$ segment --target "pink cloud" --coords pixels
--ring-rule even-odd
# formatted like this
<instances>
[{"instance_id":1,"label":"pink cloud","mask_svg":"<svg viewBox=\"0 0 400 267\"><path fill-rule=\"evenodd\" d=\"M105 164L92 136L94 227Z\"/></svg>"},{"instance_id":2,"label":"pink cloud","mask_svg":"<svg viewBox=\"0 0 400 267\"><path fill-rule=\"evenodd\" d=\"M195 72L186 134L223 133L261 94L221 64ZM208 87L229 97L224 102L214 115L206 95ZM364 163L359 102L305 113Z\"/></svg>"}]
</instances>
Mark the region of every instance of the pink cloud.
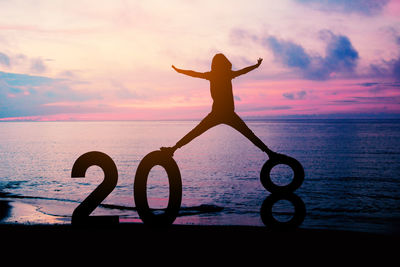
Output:
<instances>
[{"instance_id":1,"label":"pink cloud","mask_svg":"<svg viewBox=\"0 0 400 267\"><path fill-rule=\"evenodd\" d=\"M397 17L397 18L400 17L400 1L396 0L391 0L385 8L384 13L390 16Z\"/></svg>"}]
</instances>

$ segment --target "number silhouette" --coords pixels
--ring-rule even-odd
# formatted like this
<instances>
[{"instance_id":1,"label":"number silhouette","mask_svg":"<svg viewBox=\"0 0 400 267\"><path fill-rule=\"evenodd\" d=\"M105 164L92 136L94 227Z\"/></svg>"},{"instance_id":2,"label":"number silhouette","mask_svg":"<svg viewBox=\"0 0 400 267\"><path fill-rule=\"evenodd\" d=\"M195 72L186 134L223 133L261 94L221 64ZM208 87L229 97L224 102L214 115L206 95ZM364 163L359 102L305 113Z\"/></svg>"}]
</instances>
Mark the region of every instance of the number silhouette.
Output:
<instances>
[{"instance_id":1,"label":"number silhouette","mask_svg":"<svg viewBox=\"0 0 400 267\"><path fill-rule=\"evenodd\" d=\"M260 212L261 218L264 224L272 229L285 230L294 229L298 227L303 222L306 215L306 210L305 205L301 198L295 194L291 192L287 193L272 193L263 201ZM294 212L293 216L289 221L283 222L279 221L273 216L273 212L272 210L274 205L281 200L287 200L292 204L294 208Z\"/></svg>"},{"instance_id":2,"label":"number silhouette","mask_svg":"<svg viewBox=\"0 0 400 267\"><path fill-rule=\"evenodd\" d=\"M260 177L261 182L265 189L272 193L288 193L293 192L300 187L304 180L305 175L304 170L300 162L293 158L285 155L278 156L280 157L270 159L266 161L261 170ZM270 175L272 168L279 164L287 165L293 170L294 176L291 182L287 185L281 186L274 184L272 180Z\"/></svg>"},{"instance_id":3,"label":"number silhouette","mask_svg":"<svg viewBox=\"0 0 400 267\"><path fill-rule=\"evenodd\" d=\"M72 224L112 224L119 223L119 216L89 216L96 208L113 190L117 184L118 178L118 173L117 168L113 160L109 156L104 153L96 151L91 151L80 156L75 162L72 168L71 177L74 178L81 178L85 177L86 171L90 166L98 166L104 171L104 179L96 189L73 211L72 218Z\"/></svg>"},{"instance_id":4,"label":"number silhouette","mask_svg":"<svg viewBox=\"0 0 400 267\"><path fill-rule=\"evenodd\" d=\"M139 164L135 177L134 186L134 198L138 214L144 223L151 226L160 227L167 226L173 223L177 216L181 205L182 193L182 183L179 168L174 159L169 155L164 152L158 151L153 151L145 156ZM168 205L164 213L160 214L154 214L149 206L147 196L147 184L148 176L152 168L157 165L162 166L167 173L170 187L170 189Z\"/></svg>"}]
</instances>

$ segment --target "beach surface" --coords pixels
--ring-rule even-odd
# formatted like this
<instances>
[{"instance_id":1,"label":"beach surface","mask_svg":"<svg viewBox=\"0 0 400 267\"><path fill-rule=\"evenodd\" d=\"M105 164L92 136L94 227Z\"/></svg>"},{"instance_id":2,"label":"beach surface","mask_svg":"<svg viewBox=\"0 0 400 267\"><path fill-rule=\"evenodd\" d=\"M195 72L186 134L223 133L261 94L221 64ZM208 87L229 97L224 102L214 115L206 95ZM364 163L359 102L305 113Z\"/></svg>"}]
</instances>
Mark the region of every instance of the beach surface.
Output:
<instances>
[{"instance_id":1,"label":"beach surface","mask_svg":"<svg viewBox=\"0 0 400 267\"><path fill-rule=\"evenodd\" d=\"M111 264L154 264L179 265L206 264L219 265L242 264L246 266L255 266L266 263L283 265L302 264L320 266L323 261L334 265L376 262L384 266L390 266L397 258L397 250L400 239L396 236L349 231L343 231L307 229L300 228L292 231L273 231L264 227L250 226L240 226L172 225L166 228L150 228L142 223L122 223L111 227L107 226L75 227L69 224L59 225L28 225L16 224L0 225L0 233L2 237L3 244L7 244L7 248L1 250L4 254L13 252L18 247L18 251L43 258L56 258L61 259L68 264L77 264L95 266L107 262ZM39 264L43 261L35 258Z\"/></svg>"},{"instance_id":2,"label":"beach surface","mask_svg":"<svg viewBox=\"0 0 400 267\"><path fill-rule=\"evenodd\" d=\"M276 230L260 226L224 225L201 225L175 224L161 228L150 227L140 222L122 222L110 225L98 224L79 226L73 225L62 218L41 214L43 221L51 219L45 223L12 223L13 219L20 220L23 213L29 209L31 212L34 207L26 203L0 201L0 211L3 217L8 216L7 223L0 224L0 234L2 241L2 251L19 249L39 253L55 253L70 254L83 253L85 257L91 257L92 253L104 253L109 256L114 253L126 253L134 255L144 253L162 252L179 257L183 254L200 256L203 260L213 256L246 257L250 260L263 259L276 256L295 253L306 258L310 255L320 254L337 257L355 257L370 251L375 256L384 254L386 259L395 255L393 252L400 240L400 236L396 234L383 234L352 231L298 228L289 230Z\"/></svg>"}]
</instances>

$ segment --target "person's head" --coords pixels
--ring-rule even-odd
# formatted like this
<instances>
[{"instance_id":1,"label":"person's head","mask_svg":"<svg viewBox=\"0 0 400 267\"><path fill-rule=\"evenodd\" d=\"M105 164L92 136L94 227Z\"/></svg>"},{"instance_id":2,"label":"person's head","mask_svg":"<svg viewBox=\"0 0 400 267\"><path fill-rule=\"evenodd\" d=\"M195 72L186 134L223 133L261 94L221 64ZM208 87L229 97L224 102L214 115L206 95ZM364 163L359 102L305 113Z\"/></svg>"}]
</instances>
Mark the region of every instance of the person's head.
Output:
<instances>
[{"instance_id":1,"label":"person's head","mask_svg":"<svg viewBox=\"0 0 400 267\"><path fill-rule=\"evenodd\" d=\"M211 65L211 71L215 71L220 72L228 71L232 69L232 65L230 61L226 58L224 54L220 53L218 53L213 57Z\"/></svg>"}]
</instances>

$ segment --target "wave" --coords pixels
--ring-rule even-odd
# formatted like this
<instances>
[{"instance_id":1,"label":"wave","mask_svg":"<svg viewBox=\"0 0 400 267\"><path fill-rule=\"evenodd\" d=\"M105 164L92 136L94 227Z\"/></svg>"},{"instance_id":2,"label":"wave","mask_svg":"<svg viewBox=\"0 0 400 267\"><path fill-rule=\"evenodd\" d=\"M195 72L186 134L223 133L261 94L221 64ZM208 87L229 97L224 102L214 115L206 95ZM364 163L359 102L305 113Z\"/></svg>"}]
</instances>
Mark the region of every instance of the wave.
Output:
<instances>
[{"instance_id":1,"label":"wave","mask_svg":"<svg viewBox=\"0 0 400 267\"><path fill-rule=\"evenodd\" d=\"M393 177L389 177L381 176L383 177L369 176L326 176L320 175L318 176L312 177L308 177L306 178L306 182L321 182L321 181L325 183L327 182L331 183L348 182L358 182L381 183L391 183L398 184L400 180L400 178Z\"/></svg>"},{"instance_id":2,"label":"wave","mask_svg":"<svg viewBox=\"0 0 400 267\"><path fill-rule=\"evenodd\" d=\"M206 213L216 213L220 212L224 210L224 208L216 205L203 204L201 205L189 207L181 207L180 211L178 216L188 216L201 214Z\"/></svg>"},{"instance_id":3,"label":"wave","mask_svg":"<svg viewBox=\"0 0 400 267\"><path fill-rule=\"evenodd\" d=\"M203 204L196 206L180 207L180 211L178 216L188 216L201 214L208 213L214 213L221 212L224 208L216 205ZM26 196L5 192L0 192L0 198L17 199L30 199L47 200L54 201L67 202L80 203L80 201L73 200L69 199L57 198L48 197L32 196ZM135 211L138 209L135 207L122 205L112 204L108 204L104 203L97 206L105 209L124 210L128 210ZM151 211L156 212L161 212L166 210L166 208L160 209L154 209L150 208Z\"/></svg>"},{"instance_id":4,"label":"wave","mask_svg":"<svg viewBox=\"0 0 400 267\"><path fill-rule=\"evenodd\" d=\"M37 199L48 200L52 200L66 202L74 202L78 203L78 201L68 199L52 198L48 197L32 196L25 196L11 193L7 192L1 192L0 190L0 198L4 198L21 199Z\"/></svg>"},{"instance_id":5,"label":"wave","mask_svg":"<svg viewBox=\"0 0 400 267\"><path fill-rule=\"evenodd\" d=\"M184 207L181 207L179 212L178 217L195 215L207 213L216 213L220 212L225 209L224 208L216 205L202 204L201 205ZM99 207L107 208L110 209L127 210L131 210L135 211L138 209L135 207L125 206L121 205L107 204L100 204ZM166 208L156 209L150 208L151 211L157 213L162 212L166 210Z\"/></svg>"}]
</instances>

